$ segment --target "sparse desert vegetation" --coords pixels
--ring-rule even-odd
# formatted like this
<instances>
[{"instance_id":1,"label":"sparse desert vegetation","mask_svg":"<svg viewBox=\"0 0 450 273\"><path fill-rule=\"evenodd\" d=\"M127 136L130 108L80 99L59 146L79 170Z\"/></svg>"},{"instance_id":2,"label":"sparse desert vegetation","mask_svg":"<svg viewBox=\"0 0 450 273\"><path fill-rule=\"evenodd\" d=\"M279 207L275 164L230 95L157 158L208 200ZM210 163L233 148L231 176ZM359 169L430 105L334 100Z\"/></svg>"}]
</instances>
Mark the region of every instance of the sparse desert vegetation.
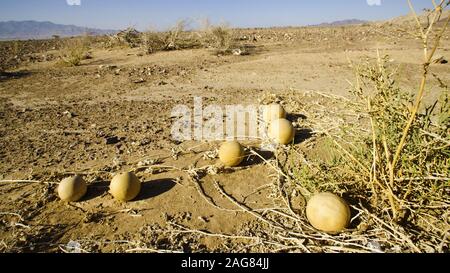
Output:
<instances>
[{"instance_id":1,"label":"sparse desert vegetation","mask_svg":"<svg viewBox=\"0 0 450 273\"><path fill-rule=\"evenodd\" d=\"M206 24L196 31L189 28L187 21L181 21L165 32L148 31L141 33L131 28L110 36L63 38L38 41L0 42L0 106L0 194L0 252L7 252L277 252L357 252L420 253L449 252L450 242L450 106L448 85L450 70L448 64L450 39L448 3L442 2L433 10L387 21L348 26L250 29L233 29L224 25ZM249 140L224 144L220 141L176 141L171 137L172 109L179 104L192 106L193 97L203 97L203 105L271 105L270 123L282 123L286 132L279 132L280 126L275 126L274 138L284 144L271 151L261 149L261 140ZM339 205L338 216L332 224L324 223L320 214L337 212L321 205L321 201ZM59 199L80 200L68 204Z\"/></svg>"},{"instance_id":2,"label":"sparse desert vegetation","mask_svg":"<svg viewBox=\"0 0 450 273\"><path fill-rule=\"evenodd\" d=\"M60 50L60 56L61 64L69 66L79 66L83 60L86 60L92 58L90 51L90 40L89 35L81 38L75 38L64 40L62 47Z\"/></svg>"}]
</instances>

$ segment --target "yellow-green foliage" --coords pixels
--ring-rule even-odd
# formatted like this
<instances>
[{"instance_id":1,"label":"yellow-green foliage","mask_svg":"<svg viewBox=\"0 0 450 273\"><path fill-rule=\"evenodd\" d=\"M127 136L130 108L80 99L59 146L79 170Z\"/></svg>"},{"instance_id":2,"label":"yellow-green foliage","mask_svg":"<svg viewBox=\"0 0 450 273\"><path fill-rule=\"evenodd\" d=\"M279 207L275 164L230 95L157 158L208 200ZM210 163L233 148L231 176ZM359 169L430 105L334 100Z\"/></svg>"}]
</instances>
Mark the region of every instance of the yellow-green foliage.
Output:
<instances>
[{"instance_id":1,"label":"yellow-green foliage","mask_svg":"<svg viewBox=\"0 0 450 273\"><path fill-rule=\"evenodd\" d=\"M63 42L62 48L60 51L61 64L69 66L79 66L83 60L91 58L90 51L90 45L89 41L90 41L89 37L80 37L78 38L71 38Z\"/></svg>"}]
</instances>

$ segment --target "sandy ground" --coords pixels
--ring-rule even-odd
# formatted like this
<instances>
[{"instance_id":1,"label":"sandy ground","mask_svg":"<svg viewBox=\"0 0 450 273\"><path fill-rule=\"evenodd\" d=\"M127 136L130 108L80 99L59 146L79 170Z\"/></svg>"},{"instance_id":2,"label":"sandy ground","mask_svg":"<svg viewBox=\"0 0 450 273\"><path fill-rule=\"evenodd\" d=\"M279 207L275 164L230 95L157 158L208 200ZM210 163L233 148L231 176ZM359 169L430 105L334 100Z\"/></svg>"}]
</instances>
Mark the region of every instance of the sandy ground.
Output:
<instances>
[{"instance_id":1,"label":"sandy ground","mask_svg":"<svg viewBox=\"0 0 450 273\"><path fill-rule=\"evenodd\" d=\"M217 159L205 158L205 152L214 151L220 143L190 141L182 143L172 141L170 134L172 108L180 103L192 106L194 96L202 96L204 105L255 104L264 93L283 94L289 92L300 95L310 91L350 98L348 81L353 82L356 74L348 61L357 63L368 58L376 58L378 48L381 54L389 54L393 63L399 67L400 85L413 91L419 84L419 74L422 52L417 41L403 37L387 38L381 35L368 35L354 29L338 28L350 38L346 40L338 33L326 30L319 41L312 39L287 39L286 32L295 30L274 29L269 31L274 39L261 39L251 44L254 50L249 56L219 56L209 49L197 49L163 52L137 57L138 49L94 50L93 59L84 61L81 67L63 68L56 66L54 61L25 64L17 70L14 76L3 77L0 82L0 179L6 180L42 181L34 183L0 183L0 250L18 252L37 251L62 252L70 241L78 242L85 251L113 252L134 249L137 242L148 241L162 248L168 245L183 251L238 251L238 247L224 248L219 239L203 238L199 241L186 241L170 238L157 232L168 229L168 221L173 220L188 228L214 233L237 234L246 229L252 229L255 220L253 216L237 211L233 203L217 193L213 185L216 181L237 200L245 201L254 209L275 207L276 203L270 196L270 189L255 190L271 183L273 170L258 158L248 157L242 168L232 169L218 175L204 174L199 182L206 194L212 197L216 204L229 210L218 209L201 195L197 184L191 181L186 171L161 169L141 169L136 172L143 183L143 190L136 200L125 204L115 201L108 192L109 181L114 173L131 170L143 165L173 166L183 170L215 164ZM57 182L73 173L81 173L89 183L88 195L80 202L68 205L58 199L55 191ZM448 82L450 78L450 68L447 64L433 66L433 71ZM438 53L448 58L450 46L448 35ZM438 81L431 78L427 92L437 95ZM310 157L316 155L320 151L304 147ZM117 143L107 145L107 138L117 137ZM258 142L247 142L249 146L258 147ZM314 103L312 96L306 103ZM303 138L295 144L301 146Z\"/></svg>"}]
</instances>

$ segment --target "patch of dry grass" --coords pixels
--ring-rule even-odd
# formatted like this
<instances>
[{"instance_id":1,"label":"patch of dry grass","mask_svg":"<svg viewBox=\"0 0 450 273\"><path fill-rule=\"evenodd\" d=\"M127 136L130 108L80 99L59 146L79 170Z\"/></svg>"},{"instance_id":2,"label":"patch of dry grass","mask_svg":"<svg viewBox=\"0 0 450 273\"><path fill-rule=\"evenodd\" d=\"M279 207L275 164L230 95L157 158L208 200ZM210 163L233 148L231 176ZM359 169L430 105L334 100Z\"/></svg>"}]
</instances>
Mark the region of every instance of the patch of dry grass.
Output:
<instances>
[{"instance_id":1,"label":"patch of dry grass","mask_svg":"<svg viewBox=\"0 0 450 273\"><path fill-rule=\"evenodd\" d=\"M225 25L221 25L217 26L211 26L208 31L210 36L212 37L212 46L221 52L228 52L232 49L233 43L233 33L231 29L227 26Z\"/></svg>"},{"instance_id":2,"label":"patch of dry grass","mask_svg":"<svg viewBox=\"0 0 450 273\"><path fill-rule=\"evenodd\" d=\"M164 32L149 31L142 33L142 42L141 46L146 54L150 54L159 51L179 50L182 49L196 48L200 46L200 42L198 38L194 32L186 30L189 24L189 20L180 20L172 27L168 31Z\"/></svg>"},{"instance_id":3,"label":"patch of dry grass","mask_svg":"<svg viewBox=\"0 0 450 273\"><path fill-rule=\"evenodd\" d=\"M165 32L149 31L142 33L142 42L141 46L146 54L150 54L158 51L177 50L203 47L216 49L218 53L227 54L232 53L232 49L235 47L239 48L235 43L234 31L225 24L215 26L210 24L208 21L204 23L200 30L194 31L188 31L187 28L189 24L187 20L180 20L171 28Z\"/></svg>"},{"instance_id":4,"label":"patch of dry grass","mask_svg":"<svg viewBox=\"0 0 450 273\"><path fill-rule=\"evenodd\" d=\"M58 64L66 66L79 66L83 60L92 58L90 51L91 40L89 36L85 36L81 37L67 39L62 42L62 46L60 50L60 61Z\"/></svg>"},{"instance_id":5,"label":"patch of dry grass","mask_svg":"<svg viewBox=\"0 0 450 273\"><path fill-rule=\"evenodd\" d=\"M11 41L9 46L7 50L6 49L4 53L1 53L7 55L0 59L0 72L12 67L13 67L19 64L19 59L22 53L24 45L25 44L21 41L15 40L17 41Z\"/></svg>"}]
</instances>

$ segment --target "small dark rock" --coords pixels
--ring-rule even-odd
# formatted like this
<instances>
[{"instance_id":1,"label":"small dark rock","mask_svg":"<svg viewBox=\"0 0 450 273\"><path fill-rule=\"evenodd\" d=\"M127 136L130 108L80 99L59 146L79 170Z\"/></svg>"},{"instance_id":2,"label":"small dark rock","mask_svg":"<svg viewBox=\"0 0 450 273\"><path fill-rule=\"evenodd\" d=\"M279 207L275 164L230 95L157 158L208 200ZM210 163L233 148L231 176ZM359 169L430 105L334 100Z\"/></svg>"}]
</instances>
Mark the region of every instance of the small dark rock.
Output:
<instances>
[{"instance_id":1,"label":"small dark rock","mask_svg":"<svg viewBox=\"0 0 450 273\"><path fill-rule=\"evenodd\" d=\"M111 137L106 137L105 139L106 145L111 145L116 144L120 142L120 140L117 136L113 136Z\"/></svg>"},{"instance_id":2,"label":"small dark rock","mask_svg":"<svg viewBox=\"0 0 450 273\"><path fill-rule=\"evenodd\" d=\"M78 115L74 113L69 111L64 111L62 114L70 118L76 117Z\"/></svg>"}]
</instances>

